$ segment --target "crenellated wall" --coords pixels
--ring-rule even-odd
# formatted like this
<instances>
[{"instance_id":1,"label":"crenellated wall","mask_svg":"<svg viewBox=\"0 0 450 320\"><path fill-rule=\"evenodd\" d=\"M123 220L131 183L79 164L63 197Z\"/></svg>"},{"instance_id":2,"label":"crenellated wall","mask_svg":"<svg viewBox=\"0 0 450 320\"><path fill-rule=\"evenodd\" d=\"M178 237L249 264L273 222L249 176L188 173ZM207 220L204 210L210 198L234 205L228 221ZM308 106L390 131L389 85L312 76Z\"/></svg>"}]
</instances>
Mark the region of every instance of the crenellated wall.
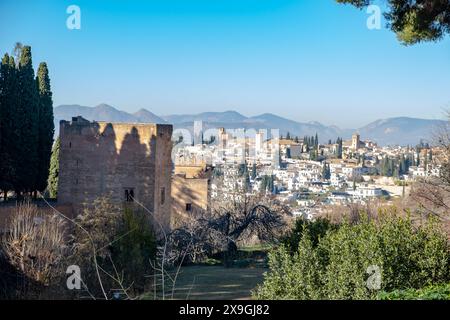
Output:
<instances>
[{"instance_id":1,"label":"crenellated wall","mask_svg":"<svg viewBox=\"0 0 450 320\"><path fill-rule=\"evenodd\" d=\"M172 125L90 122L78 116L70 121L60 121L60 164L58 195L58 203L64 204L68 203L72 204L76 212L81 212L84 206L91 204L94 200L100 197L108 197L113 203L120 204L126 202L126 192L133 190L134 199L150 210L165 227L169 226L170 216L171 174L172 168L171 153L172 145L171 141Z\"/></svg>"}]
</instances>

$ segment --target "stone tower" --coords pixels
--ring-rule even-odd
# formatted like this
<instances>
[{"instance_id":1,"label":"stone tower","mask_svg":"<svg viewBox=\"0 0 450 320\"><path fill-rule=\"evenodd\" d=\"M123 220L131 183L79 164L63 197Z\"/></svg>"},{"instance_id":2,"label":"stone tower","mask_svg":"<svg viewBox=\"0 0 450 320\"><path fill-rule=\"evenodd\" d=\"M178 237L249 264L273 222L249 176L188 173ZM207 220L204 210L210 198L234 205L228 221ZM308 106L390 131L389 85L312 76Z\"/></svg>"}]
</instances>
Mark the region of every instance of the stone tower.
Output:
<instances>
[{"instance_id":1,"label":"stone tower","mask_svg":"<svg viewBox=\"0 0 450 320\"><path fill-rule=\"evenodd\" d=\"M171 155L172 145L171 138L173 125L90 122L80 117L76 117L69 121L60 121L60 144L58 203L72 205L76 213L80 213L84 206L91 204L96 199L100 197L107 197L113 204L128 204L138 207L137 201L153 213L155 218L167 229L170 223L171 197L171 180L172 164Z\"/></svg>"},{"instance_id":2,"label":"stone tower","mask_svg":"<svg viewBox=\"0 0 450 320\"><path fill-rule=\"evenodd\" d=\"M352 140L351 149L355 151L359 149L360 143L360 135L357 133L356 133L352 135Z\"/></svg>"}]
</instances>

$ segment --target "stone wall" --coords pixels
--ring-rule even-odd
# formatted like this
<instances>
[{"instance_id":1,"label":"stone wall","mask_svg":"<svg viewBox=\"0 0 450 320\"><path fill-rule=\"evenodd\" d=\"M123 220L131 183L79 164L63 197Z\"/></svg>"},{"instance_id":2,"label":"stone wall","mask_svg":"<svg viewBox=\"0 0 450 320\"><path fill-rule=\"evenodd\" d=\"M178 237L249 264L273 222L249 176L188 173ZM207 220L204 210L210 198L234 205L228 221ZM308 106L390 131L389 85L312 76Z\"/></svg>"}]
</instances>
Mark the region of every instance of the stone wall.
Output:
<instances>
[{"instance_id":1,"label":"stone wall","mask_svg":"<svg viewBox=\"0 0 450 320\"><path fill-rule=\"evenodd\" d=\"M176 164L174 168L174 174L177 175L181 174L186 176L186 178L192 178L196 177L202 173L206 171L207 167L206 168L206 164L196 165L180 165Z\"/></svg>"},{"instance_id":2,"label":"stone wall","mask_svg":"<svg viewBox=\"0 0 450 320\"><path fill-rule=\"evenodd\" d=\"M189 220L190 218L194 219L208 212L209 196L209 179L205 178L188 178L184 175L178 174L180 175L174 175L172 179L172 218L171 225L173 229L181 225L183 221ZM191 204L189 210L187 208L187 204Z\"/></svg>"}]
</instances>

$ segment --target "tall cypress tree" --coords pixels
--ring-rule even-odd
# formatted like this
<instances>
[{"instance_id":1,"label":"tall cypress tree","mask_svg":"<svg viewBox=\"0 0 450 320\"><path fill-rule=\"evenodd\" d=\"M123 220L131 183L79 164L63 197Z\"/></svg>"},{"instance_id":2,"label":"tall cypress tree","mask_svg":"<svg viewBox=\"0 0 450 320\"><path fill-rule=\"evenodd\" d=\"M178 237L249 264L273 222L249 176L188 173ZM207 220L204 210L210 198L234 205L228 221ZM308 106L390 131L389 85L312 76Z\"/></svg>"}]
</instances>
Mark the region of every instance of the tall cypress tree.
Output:
<instances>
[{"instance_id":1,"label":"tall cypress tree","mask_svg":"<svg viewBox=\"0 0 450 320\"><path fill-rule=\"evenodd\" d=\"M4 97L5 85L5 76L7 68L7 64L5 65L5 61L8 62L10 57L6 54L2 59L0 66L0 191L5 190L5 196L6 198L7 182L4 175L6 167L4 160L7 156L7 151L4 147L4 129L3 129L5 121L5 116L4 114L6 110L7 106L4 101L5 95Z\"/></svg>"},{"instance_id":2,"label":"tall cypress tree","mask_svg":"<svg viewBox=\"0 0 450 320\"><path fill-rule=\"evenodd\" d=\"M53 146L51 155L50 166L48 181L48 186L49 196L52 198L57 198L58 185L59 169L59 160L60 140L58 136Z\"/></svg>"},{"instance_id":3,"label":"tall cypress tree","mask_svg":"<svg viewBox=\"0 0 450 320\"><path fill-rule=\"evenodd\" d=\"M16 105L15 100L17 98L16 85L16 65L13 57L5 54L2 60L0 70L0 188L3 192L4 199L7 200L7 192L13 188L16 170L14 158L17 148L16 141L17 133L14 120L15 116L15 109Z\"/></svg>"},{"instance_id":4,"label":"tall cypress tree","mask_svg":"<svg viewBox=\"0 0 450 320\"><path fill-rule=\"evenodd\" d=\"M251 177L253 181L256 177L257 176L256 163L254 162L252 166L252 172Z\"/></svg>"},{"instance_id":5,"label":"tall cypress tree","mask_svg":"<svg viewBox=\"0 0 450 320\"><path fill-rule=\"evenodd\" d=\"M21 51L18 67L18 83L19 93L17 101L17 109L15 117L15 125L18 132L18 139L15 143L19 145L18 152L16 156L16 178L15 188L19 197L21 191L31 191L36 190L37 176L39 159L38 154L38 126L39 112L38 105L39 101L37 87L35 81L34 72L32 64L31 46L24 46Z\"/></svg>"},{"instance_id":6,"label":"tall cypress tree","mask_svg":"<svg viewBox=\"0 0 450 320\"><path fill-rule=\"evenodd\" d=\"M52 150L54 130L53 109L52 94L50 84L50 80L46 63L44 62L39 64L36 81L38 90L38 99L39 101L38 108L38 167L36 181L36 190L43 191L46 187L49 174L50 158Z\"/></svg>"},{"instance_id":7,"label":"tall cypress tree","mask_svg":"<svg viewBox=\"0 0 450 320\"><path fill-rule=\"evenodd\" d=\"M0 70L0 189L3 193L4 199L7 200L7 192L11 189L14 176L14 169L12 156L10 146L12 133L14 129L12 125L12 101L11 99L13 87L15 70L14 59L7 54L5 54L1 61ZM10 63L10 62L12 62L12 67Z\"/></svg>"},{"instance_id":8,"label":"tall cypress tree","mask_svg":"<svg viewBox=\"0 0 450 320\"><path fill-rule=\"evenodd\" d=\"M338 159L342 159L343 148L342 139L343 138L338 137L337 141L335 142L338 144L336 154L337 152L337 157Z\"/></svg>"}]
</instances>

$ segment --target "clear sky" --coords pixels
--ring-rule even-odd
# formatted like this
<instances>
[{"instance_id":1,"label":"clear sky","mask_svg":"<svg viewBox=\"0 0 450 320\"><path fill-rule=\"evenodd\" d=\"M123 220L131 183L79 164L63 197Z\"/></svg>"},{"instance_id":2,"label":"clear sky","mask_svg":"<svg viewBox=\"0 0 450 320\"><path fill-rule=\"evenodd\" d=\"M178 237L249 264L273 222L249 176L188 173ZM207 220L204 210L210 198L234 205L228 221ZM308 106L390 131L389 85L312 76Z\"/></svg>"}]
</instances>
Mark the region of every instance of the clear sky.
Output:
<instances>
[{"instance_id":1,"label":"clear sky","mask_svg":"<svg viewBox=\"0 0 450 320\"><path fill-rule=\"evenodd\" d=\"M77 104L93 106L104 102L126 111L134 111L144 107L159 115L211 111L237 110L247 116L270 112L298 121L318 121L328 125L334 124L343 127L358 127L377 119L395 116L407 116L427 118L442 118L444 109L450 108L450 36L441 42L405 47L398 43L394 34L387 30L370 30L366 27L367 13L349 6L337 5L334 0L105 0L50 0L46 1L0 0L0 52L11 52L15 42L19 41L32 46L34 65L45 60L49 65L55 104ZM81 8L81 30L69 30L66 26L66 8L74 3Z\"/></svg>"}]
</instances>

